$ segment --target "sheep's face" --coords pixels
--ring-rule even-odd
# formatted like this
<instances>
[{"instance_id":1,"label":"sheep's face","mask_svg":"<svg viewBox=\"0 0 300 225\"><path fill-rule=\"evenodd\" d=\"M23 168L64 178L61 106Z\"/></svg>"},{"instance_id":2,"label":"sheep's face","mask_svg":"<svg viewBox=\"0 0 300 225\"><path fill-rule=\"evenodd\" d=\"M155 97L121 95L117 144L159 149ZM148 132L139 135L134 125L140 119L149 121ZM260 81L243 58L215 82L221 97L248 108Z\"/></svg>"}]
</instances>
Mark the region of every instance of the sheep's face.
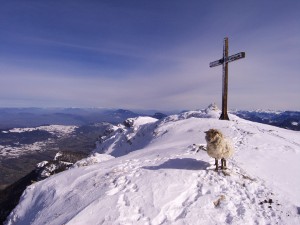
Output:
<instances>
[{"instance_id":1,"label":"sheep's face","mask_svg":"<svg viewBox=\"0 0 300 225\"><path fill-rule=\"evenodd\" d=\"M211 129L205 132L206 134L205 138L207 142L207 143L211 143L216 141L220 139L220 137L221 139L223 135L222 134L219 130L215 129Z\"/></svg>"}]
</instances>

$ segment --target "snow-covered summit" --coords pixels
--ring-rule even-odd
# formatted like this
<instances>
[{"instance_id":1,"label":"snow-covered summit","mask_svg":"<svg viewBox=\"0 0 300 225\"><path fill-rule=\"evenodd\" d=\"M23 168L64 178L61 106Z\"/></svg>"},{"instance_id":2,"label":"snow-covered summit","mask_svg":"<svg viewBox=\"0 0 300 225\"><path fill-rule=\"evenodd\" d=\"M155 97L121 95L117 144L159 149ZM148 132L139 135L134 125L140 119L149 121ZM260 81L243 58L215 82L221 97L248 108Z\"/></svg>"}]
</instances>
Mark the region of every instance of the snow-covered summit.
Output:
<instances>
[{"instance_id":1,"label":"snow-covered summit","mask_svg":"<svg viewBox=\"0 0 300 225\"><path fill-rule=\"evenodd\" d=\"M291 224L300 224L300 190L300 179L297 173L300 169L300 133L244 120L230 114L231 121L218 121L219 111L210 107L209 109L182 113L158 120L140 117L132 119L130 125L122 124L110 127L98 143L97 148L89 160L71 169L29 186L24 193L19 203L7 220L8 225L23 224L146 224L154 225L165 224ZM211 128L219 129L233 141L236 151L234 157L228 161L229 170L225 173L214 171L214 160L210 158L205 151L196 152L195 146L205 146L204 131Z\"/></svg>"},{"instance_id":2,"label":"snow-covered summit","mask_svg":"<svg viewBox=\"0 0 300 225\"><path fill-rule=\"evenodd\" d=\"M165 122L170 121L174 121L188 119L193 117L196 118L219 118L221 113L221 111L220 111L215 103L211 103L206 109L193 111L189 111L174 115L169 116L164 119Z\"/></svg>"}]
</instances>

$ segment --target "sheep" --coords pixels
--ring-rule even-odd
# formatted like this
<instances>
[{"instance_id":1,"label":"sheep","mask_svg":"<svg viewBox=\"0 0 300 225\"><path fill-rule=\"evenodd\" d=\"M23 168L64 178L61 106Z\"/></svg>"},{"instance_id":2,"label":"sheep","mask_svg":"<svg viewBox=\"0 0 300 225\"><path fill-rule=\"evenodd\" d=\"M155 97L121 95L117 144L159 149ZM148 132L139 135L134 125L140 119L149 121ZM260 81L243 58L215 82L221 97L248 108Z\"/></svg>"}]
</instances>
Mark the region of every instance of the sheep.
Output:
<instances>
[{"instance_id":1,"label":"sheep","mask_svg":"<svg viewBox=\"0 0 300 225\"><path fill-rule=\"evenodd\" d=\"M216 129L210 129L207 131L205 131L206 135L205 137L207 144L207 152L209 156L215 159L216 171L218 171L218 160L221 159L221 169L227 169L226 166L226 159L227 159L232 156L233 152L234 154L234 149L229 140L225 138L221 132L222 131L220 131Z\"/></svg>"}]
</instances>

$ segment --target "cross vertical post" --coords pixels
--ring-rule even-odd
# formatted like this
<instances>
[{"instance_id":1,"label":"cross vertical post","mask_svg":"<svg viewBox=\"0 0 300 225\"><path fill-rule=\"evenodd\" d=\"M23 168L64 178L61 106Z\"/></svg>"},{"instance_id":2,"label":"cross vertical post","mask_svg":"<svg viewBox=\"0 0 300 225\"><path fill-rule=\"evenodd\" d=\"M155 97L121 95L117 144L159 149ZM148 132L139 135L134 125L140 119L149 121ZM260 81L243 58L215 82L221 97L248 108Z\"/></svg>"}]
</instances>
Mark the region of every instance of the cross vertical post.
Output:
<instances>
[{"instance_id":1,"label":"cross vertical post","mask_svg":"<svg viewBox=\"0 0 300 225\"><path fill-rule=\"evenodd\" d=\"M214 67L217 66L222 65L223 72L222 75L222 111L221 115L219 119L222 120L229 120L228 114L227 112L228 92L228 63L242 58L245 58L245 52L241 52L230 56L228 56L228 37L226 37L224 38L223 49L223 58L220 59L209 64L210 67Z\"/></svg>"},{"instance_id":2,"label":"cross vertical post","mask_svg":"<svg viewBox=\"0 0 300 225\"><path fill-rule=\"evenodd\" d=\"M227 60L223 60L223 66L222 83L223 83L222 90L222 113L220 117L221 120L229 120L228 114L227 111L228 90L228 62L225 61ZM226 37L224 38L223 53L223 59L227 59L228 57L228 38Z\"/></svg>"}]
</instances>

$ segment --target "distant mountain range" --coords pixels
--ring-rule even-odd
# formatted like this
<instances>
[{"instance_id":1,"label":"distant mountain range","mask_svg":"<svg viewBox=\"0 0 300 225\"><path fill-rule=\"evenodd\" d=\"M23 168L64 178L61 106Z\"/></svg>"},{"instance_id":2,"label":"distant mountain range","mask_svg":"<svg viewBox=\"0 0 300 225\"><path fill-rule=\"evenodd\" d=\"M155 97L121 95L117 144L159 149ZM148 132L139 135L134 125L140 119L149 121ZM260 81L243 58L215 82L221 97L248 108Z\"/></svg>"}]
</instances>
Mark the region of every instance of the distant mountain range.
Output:
<instances>
[{"instance_id":1,"label":"distant mountain range","mask_svg":"<svg viewBox=\"0 0 300 225\"><path fill-rule=\"evenodd\" d=\"M264 111L260 110L252 111L236 110L238 111L232 111L231 113L236 115L244 119L265 124L267 124L275 126L282 128L293 130L300 131L300 112L298 111Z\"/></svg>"},{"instance_id":2,"label":"distant mountain range","mask_svg":"<svg viewBox=\"0 0 300 225\"><path fill-rule=\"evenodd\" d=\"M37 126L54 124L61 125L77 125L75 126L87 125L95 123L104 122L115 124L121 123L128 118L131 118L139 116L151 116L160 120L173 112L159 112L152 110L137 111L135 112L129 110L123 109L88 108L0 108L0 129L9 129L17 127L35 127ZM242 110L233 110L232 113L240 117L252 121L272 125L283 128L300 131L300 111L274 111L256 110L252 111Z\"/></svg>"},{"instance_id":3,"label":"distant mountain range","mask_svg":"<svg viewBox=\"0 0 300 225\"><path fill-rule=\"evenodd\" d=\"M78 126L85 125L102 122L107 122L115 124L123 122L127 118L140 116L142 115L146 115L163 118L166 114L151 111L135 112L123 109L117 109L87 108L0 108L0 129L8 129L18 127L34 127L44 125L54 124L59 125L74 125Z\"/></svg>"}]
</instances>

